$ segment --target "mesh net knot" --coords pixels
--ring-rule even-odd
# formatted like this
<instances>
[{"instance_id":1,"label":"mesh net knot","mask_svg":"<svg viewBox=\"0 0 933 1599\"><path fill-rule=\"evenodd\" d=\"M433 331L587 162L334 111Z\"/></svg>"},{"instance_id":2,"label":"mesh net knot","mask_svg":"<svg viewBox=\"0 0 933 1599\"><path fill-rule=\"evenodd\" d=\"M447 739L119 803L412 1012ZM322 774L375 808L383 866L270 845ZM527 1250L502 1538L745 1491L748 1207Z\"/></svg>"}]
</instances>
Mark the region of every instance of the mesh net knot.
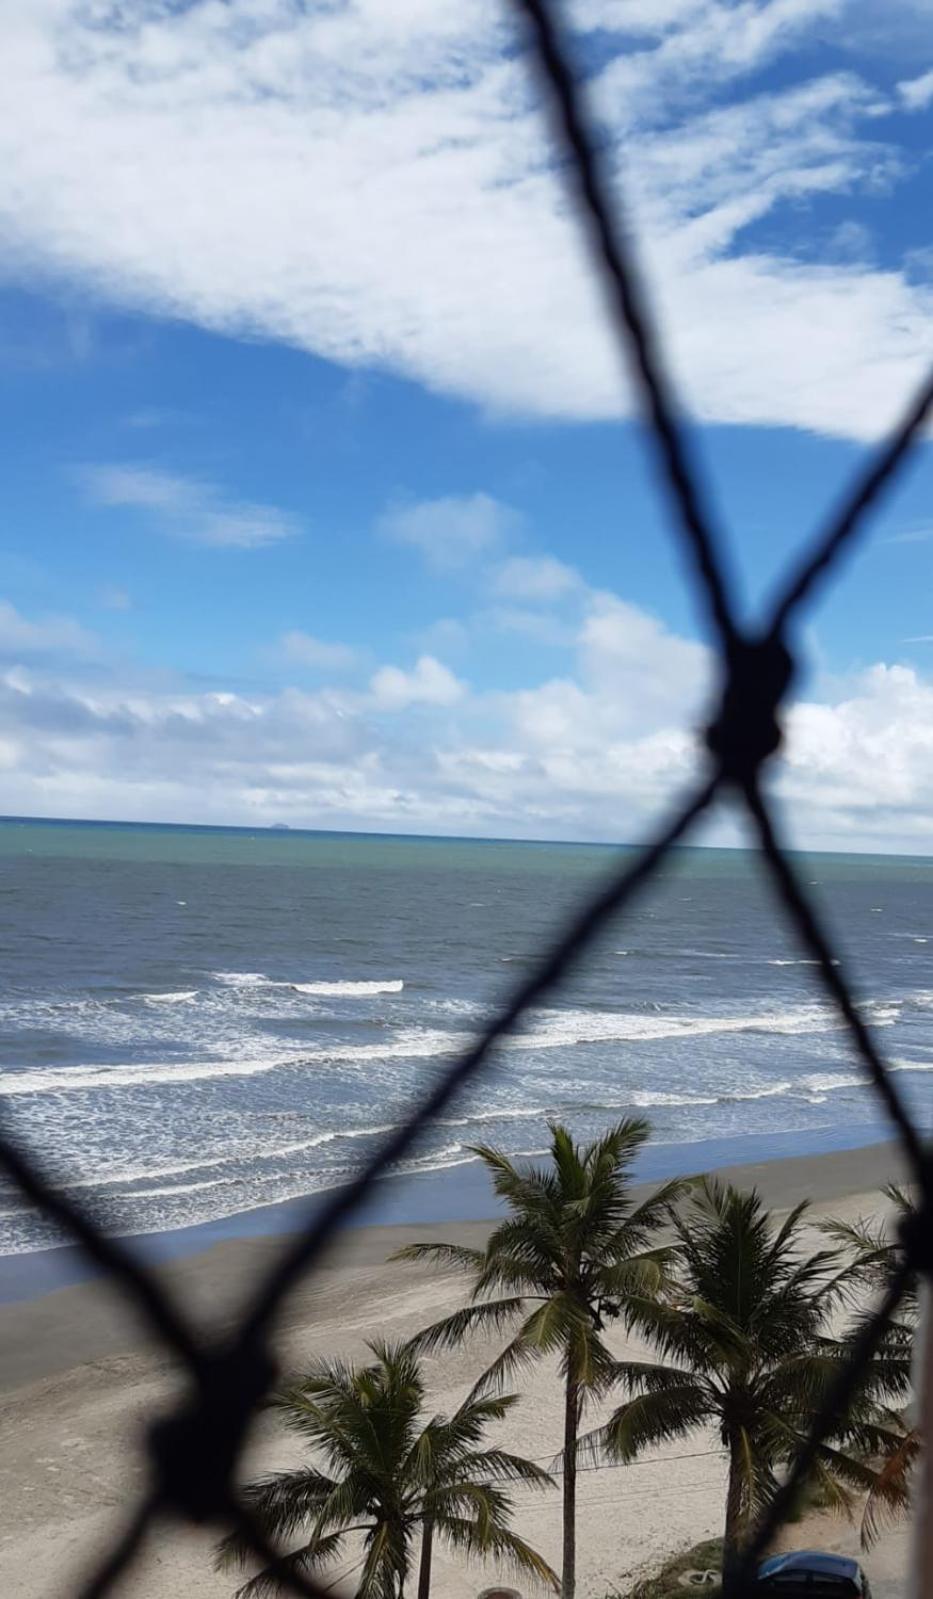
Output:
<instances>
[{"instance_id":1,"label":"mesh net knot","mask_svg":"<svg viewBox=\"0 0 933 1599\"><path fill-rule=\"evenodd\" d=\"M232 1475L252 1414L275 1378L275 1366L266 1352L236 1347L207 1360L199 1376L199 1383L190 1400L173 1415L157 1422L150 1432L150 1448L157 1470L159 1487L165 1502L197 1523L218 1519L230 1506Z\"/></svg>"},{"instance_id":2,"label":"mesh net knot","mask_svg":"<svg viewBox=\"0 0 933 1599\"><path fill-rule=\"evenodd\" d=\"M793 677L794 662L782 638L747 639L739 637L730 642L727 654L727 677L718 714L705 733L707 746L720 763L723 775L741 786L753 778L759 768L779 747L783 737L777 713Z\"/></svg>"}]
</instances>

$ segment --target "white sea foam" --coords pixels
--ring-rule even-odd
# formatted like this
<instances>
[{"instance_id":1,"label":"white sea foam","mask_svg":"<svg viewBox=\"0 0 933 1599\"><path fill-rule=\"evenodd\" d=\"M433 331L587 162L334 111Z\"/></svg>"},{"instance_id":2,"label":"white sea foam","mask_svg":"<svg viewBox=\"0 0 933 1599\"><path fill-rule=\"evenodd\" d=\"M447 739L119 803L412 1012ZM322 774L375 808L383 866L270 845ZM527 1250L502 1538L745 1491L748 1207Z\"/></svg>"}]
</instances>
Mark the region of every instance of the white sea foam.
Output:
<instances>
[{"instance_id":1,"label":"white sea foam","mask_svg":"<svg viewBox=\"0 0 933 1599\"><path fill-rule=\"evenodd\" d=\"M335 1045L319 1049L304 1049L258 1057L233 1057L228 1059L104 1066L80 1066L22 1071L0 1071L0 1095L106 1089L118 1087L145 1088L214 1079L260 1075L278 1070L403 1059L430 1058L452 1053L468 1041L470 1036L417 1029L399 1033L393 1042L364 1045Z\"/></svg>"},{"instance_id":2,"label":"white sea foam","mask_svg":"<svg viewBox=\"0 0 933 1599\"><path fill-rule=\"evenodd\" d=\"M180 991L144 994L141 997L145 1003L151 1005L189 1003L195 1000L198 995L197 989L187 991Z\"/></svg>"},{"instance_id":3,"label":"white sea foam","mask_svg":"<svg viewBox=\"0 0 933 1599\"><path fill-rule=\"evenodd\" d=\"M286 1173L261 1173L251 1172L247 1175L235 1174L184 1183L169 1184L136 1190L120 1199L132 1201L154 1198L183 1198L187 1195L224 1187L242 1187L252 1192L274 1185L288 1184L291 1197L297 1197L316 1188L328 1186L327 1179L345 1181L351 1174L351 1167L340 1167L329 1172L318 1174L318 1181L302 1177L297 1182ZM418 1156L403 1160L390 1169L398 1173L415 1173L439 1170L474 1161L476 1157L459 1143L455 1142L423 1156Z\"/></svg>"},{"instance_id":4,"label":"white sea foam","mask_svg":"<svg viewBox=\"0 0 933 1599\"><path fill-rule=\"evenodd\" d=\"M265 974L256 972L213 972L214 981L233 988L254 988L285 989L312 996L325 997L362 997L384 993L398 993L404 989L403 979L360 980L319 980L299 982L271 978Z\"/></svg>"},{"instance_id":5,"label":"white sea foam","mask_svg":"<svg viewBox=\"0 0 933 1599\"><path fill-rule=\"evenodd\" d=\"M723 1101L754 1101L760 1099L774 1097L781 1097L794 1092L794 1085L790 1082L785 1082L754 1088L730 1090L722 1095Z\"/></svg>"},{"instance_id":6,"label":"white sea foam","mask_svg":"<svg viewBox=\"0 0 933 1599\"><path fill-rule=\"evenodd\" d=\"M645 1108L669 1106L706 1105L713 1105L719 1102L718 1096L679 1095L665 1092L635 1091L631 1096L631 1104L637 1108ZM607 1109L623 1107L607 1107Z\"/></svg>"},{"instance_id":7,"label":"white sea foam","mask_svg":"<svg viewBox=\"0 0 933 1599\"><path fill-rule=\"evenodd\" d=\"M387 993L400 993L405 985L401 979L356 981L315 981L303 983L293 983L289 985L295 992L311 995L333 997L345 996L362 997Z\"/></svg>"},{"instance_id":8,"label":"white sea foam","mask_svg":"<svg viewBox=\"0 0 933 1599\"><path fill-rule=\"evenodd\" d=\"M134 1200L162 1197L175 1197L242 1183L242 1179L237 1177L221 1177L184 1184L177 1184L137 1190L127 1197Z\"/></svg>"},{"instance_id":9,"label":"white sea foam","mask_svg":"<svg viewBox=\"0 0 933 1599\"><path fill-rule=\"evenodd\" d=\"M505 1039L506 1047L513 1049L536 1049L557 1048L587 1043L661 1040L753 1031L786 1035L816 1033L838 1029L846 1024L830 1006L815 1003L778 1010L739 1015L681 1016L661 1013L641 1014L576 1010L539 1012L529 1029ZM890 1018L886 1015L881 1018L882 1022L895 1019L896 1013L892 1006Z\"/></svg>"},{"instance_id":10,"label":"white sea foam","mask_svg":"<svg viewBox=\"0 0 933 1599\"><path fill-rule=\"evenodd\" d=\"M465 1127L478 1123L497 1122L501 1121L545 1118L549 1112L544 1108L539 1106L532 1107L512 1107L486 1111L478 1111L462 1117L436 1118L434 1125L452 1127Z\"/></svg>"},{"instance_id":11,"label":"white sea foam","mask_svg":"<svg viewBox=\"0 0 933 1599\"><path fill-rule=\"evenodd\" d=\"M142 1165L109 1171L104 1168L81 1178L64 1173L60 1179L62 1186L71 1189L91 1188L100 1191L131 1186L142 1181L155 1181L171 1176L182 1176L192 1172L212 1170L239 1161L270 1161L346 1140L377 1138L396 1130L397 1122L354 1128L333 1128L299 1140L265 1146L250 1142L219 1156L198 1158L154 1166ZM142 1197L134 1191L124 1197L131 1198Z\"/></svg>"},{"instance_id":12,"label":"white sea foam","mask_svg":"<svg viewBox=\"0 0 933 1599\"><path fill-rule=\"evenodd\" d=\"M858 1007L866 1012L870 1021L875 1027L893 1025L898 1019L901 1007L901 1002L893 1000L870 1000L861 1002Z\"/></svg>"},{"instance_id":13,"label":"white sea foam","mask_svg":"<svg viewBox=\"0 0 933 1599\"><path fill-rule=\"evenodd\" d=\"M825 1074L809 1074L801 1079L801 1085L810 1092L823 1094L844 1088L870 1086L867 1076L855 1074L837 1073L827 1073Z\"/></svg>"},{"instance_id":14,"label":"white sea foam","mask_svg":"<svg viewBox=\"0 0 933 1599\"><path fill-rule=\"evenodd\" d=\"M251 972L216 971L210 974L216 982L232 987L259 987L269 985L271 980L263 973Z\"/></svg>"},{"instance_id":15,"label":"white sea foam","mask_svg":"<svg viewBox=\"0 0 933 1599\"><path fill-rule=\"evenodd\" d=\"M259 1074L292 1063L286 1058L205 1062L148 1063L144 1065L81 1066L0 1073L0 1096L54 1092L86 1091L128 1087L137 1088Z\"/></svg>"},{"instance_id":16,"label":"white sea foam","mask_svg":"<svg viewBox=\"0 0 933 1599\"><path fill-rule=\"evenodd\" d=\"M767 960L767 964L780 967L807 966L819 966L823 963L814 958L772 958ZM837 966L841 963L835 958L830 961L832 965Z\"/></svg>"},{"instance_id":17,"label":"white sea foam","mask_svg":"<svg viewBox=\"0 0 933 1599\"><path fill-rule=\"evenodd\" d=\"M278 1070L445 1058L470 1044L474 1034L415 1027L396 1031L388 1040L366 1044L336 1044L309 1049L279 1047L271 1054L190 1061L53 1068L0 1072L0 1095L150 1087L225 1078L254 1076ZM695 1016L578 1010L545 1010L534 1014L528 1028L501 1041L508 1051L529 1052L591 1044L645 1042L748 1032L784 1035L821 1033L845 1026L832 1007L813 1004L742 1015ZM889 1025L897 1019L897 1004L879 1001L867 1003L874 1025Z\"/></svg>"}]
</instances>

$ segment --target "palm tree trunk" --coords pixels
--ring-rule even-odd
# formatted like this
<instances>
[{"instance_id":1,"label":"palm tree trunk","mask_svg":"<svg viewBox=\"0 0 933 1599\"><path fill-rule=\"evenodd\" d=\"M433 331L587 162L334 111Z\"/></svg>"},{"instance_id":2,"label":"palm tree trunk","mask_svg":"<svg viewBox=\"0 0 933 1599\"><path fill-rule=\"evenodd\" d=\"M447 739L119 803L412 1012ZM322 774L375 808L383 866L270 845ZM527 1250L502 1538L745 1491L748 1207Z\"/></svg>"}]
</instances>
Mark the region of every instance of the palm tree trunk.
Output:
<instances>
[{"instance_id":1,"label":"palm tree trunk","mask_svg":"<svg viewBox=\"0 0 933 1599\"><path fill-rule=\"evenodd\" d=\"M739 1435L731 1432L728 1441L729 1467L724 1534L723 1561L723 1574L727 1574L738 1558L744 1532L742 1481L743 1460Z\"/></svg>"},{"instance_id":2,"label":"palm tree trunk","mask_svg":"<svg viewBox=\"0 0 933 1599\"><path fill-rule=\"evenodd\" d=\"M576 1452L580 1405L578 1384L569 1374L566 1381L563 1464L563 1510L562 1599L574 1599L576 1571L576 1493L577 1463Z\"/></svg>"},{"instance_id":3,"label":"palm tree trunk","mask_svg":"<svg viewBox=\"0 0 933 1599\"><path fill-rule=\"evenodd\" d=\"M434 1523L433 1516L425 1514L422 1525L422 1538L418 1585L418 1599L429 1599L431 1583L432 1551Z\"/></svg>"}]
</instances>

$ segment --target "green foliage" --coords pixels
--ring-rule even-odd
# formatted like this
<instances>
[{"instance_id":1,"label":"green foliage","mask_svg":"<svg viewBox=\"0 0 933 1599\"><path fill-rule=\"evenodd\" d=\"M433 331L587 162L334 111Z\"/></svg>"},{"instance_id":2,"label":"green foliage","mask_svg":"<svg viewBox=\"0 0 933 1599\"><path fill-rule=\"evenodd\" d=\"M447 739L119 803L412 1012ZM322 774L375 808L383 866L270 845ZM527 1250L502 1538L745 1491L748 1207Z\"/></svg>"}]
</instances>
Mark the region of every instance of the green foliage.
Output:
<instances>
[{"instance_id":1,"label":"green foliage","mask_svg":"<svg viewBox=\"0 0 933 1599\"><path fill-rule=\"evenodd\" d=\"M474 1148L490 1172L496 1194L507 1203L509 1216L494 1229L484 1250L468 1250L444 1243L417 1244L401 1251L393 1258L428 1261L440 1267L458 1266L471 1278L471 1304L418 1334L413 1345L423 1351L451 1347L475 1330L501 1331L518 1324L511 1340L477 1383L477 1391L492 1390L544 1355L556 1355L563 1371L588 1395L603 1392L613 1379L614 1362L601 1336L607 1324L623 1314L628 1297L654 1294L666 1277L671 1250L653 1245L657 1230L685 1185L669 1182L640 1204L633 1202L630 1168L649 1135L648 1123L636 1118L621 1121L588 1146L575 1145L567 1128L552 1123L549 1165L519 1169L506 1155L485 1145Z\"/></svg>"},{"instance_id":2,"label":"green foliage","mask_svg":"<svg viewBox=\"0 0 933 1599\"><path fill-rule=\"evenodd\" d=\"M678 1246L677 1288L671 1295L628 1298L628 1321L656 1346L660 1361L625 1361L615 1367L615 1377L628 1396L604 1428L584 1442L592 1452L628 1462L646 1447L678 1438L699 1425L714 1426L730 1460L725 1537L727 1549L741 1545L773 1496L783 1468L795 1457L848 1353L848 1339L831 1335L829 1316L845 1287L838 1251L812 1251L801 1234L807 1206L798 1206L779 1226L755 1192L744 1192L707 1178L698 1182L686 1213L675 1217ZM877 1477L865 1460L889 1447L893 1401L905 1393L906 1371L900 1363L881 1355L867 1365L848 1413L838 1417L818 1456L807 1488L838 1509L847 1509L854 1494L867 1492Z\"/></svg>"},{"instance_id":3,"label":"green foliage","mask_svg":"<svg viewBox=\"0 0 933 1599\"><path fill-rule=\"evenodd\" d=\"M348 1535L358 1534L362 1550L356 1591L359 1599L401 1599L412 1565L415 1543L427 1522L432 1534L469 1558L493 1558L536 1582L556 1588L557 1579L545 1561L509 1528L513 1508L508 1485L551 1486L552 1478L537 1465L498 1447L483 1446L488 1424L502 1421L516 1402L516 1395L470 1396L452 1417L424 1416L424 1384L416 1354L410 1347L372 1342L373 1364L358 1367L339 1361L322 1362L284 1389L273 1402L284 1423L308 1444L314 1463L293 1470L264 1476L244 1489L242 1498L269 1538L279 1545L300 1536L306 1541L287 1555L288 1568L311 1577L345 1555ZM252 1558L248 1543L233 1533L218 1545L217 1566L243 1568ZM266 1569L239 1588L238 1599L255 1599L282 1591L276 1575Z\"/></svg>"},{"instance_id":4,"label":"green foliage","mask_svg":"<svg viewBox=\"0 0 933 1599\"><path fill-rule=\"evenodd\" d=\"M862 1547L869 1550L885 1527L909 1512L912 1479L922 1453L920 1430L911 1426L894 1402L884 1414L885 1426L874 1439L866 1440L865 1463L873 1472L863 1509L860 1532ZM898 1228L913 1217L914 1209L910 1193L894 1183L883 1190L893 1212L892 1221L860 1218L853 1222L831 1219L823 1224L823 1232L849 1254L844 1285L853 1292L868 1290L874 1298L885 1293L905 1261ZM919 1318L919 1279L915 1273L908 1276L899 1306L886 1322L876 1351L875 1366L886 1373L886 1388L893 1401L903 1401L909 1393L914 1341ZM854 1336L870 1311L861 1310L849 1335Z\"/></svg>"},{"instance_id":5,"label":"green foliage","mask_svg":"<svg viewBox=\"0 0 933 1599\"><path fill-rule=\"evenodd\" d=\"M413 1245L396 1257L461 1268L471 1280L471 1304L422 1332L413 1342L419 1350L436 1350L458 1344L474 1330L513 1331L511 1338L477 1383L473 1394L493 1392L544 1356L556 1358L565 1383L563 1512L564 1522L563 1589L565 1599L572 1599L574 1584L575 1473L578 1422L587 1398L605 1393L615 1379L616 1363L602 1336L607 1325L624 1314L632 1295L642 1300L657 1294L667 1280L671 1250L656 1244L657 1231L685 1186L679 1182L665 1184L639 1205L632 1196L632 1164L649 1135L648 1122L635 1118L622 1120L589 1145L577 1145L565 1127L552 1123L548 1165L518 1168L504 1153L484 1145L474 1148L491 1175L496 1194L507 1204L507 1217L493 1230L484 1251L466 1250L444 1243Z\"/></svg>"}]
</instances>

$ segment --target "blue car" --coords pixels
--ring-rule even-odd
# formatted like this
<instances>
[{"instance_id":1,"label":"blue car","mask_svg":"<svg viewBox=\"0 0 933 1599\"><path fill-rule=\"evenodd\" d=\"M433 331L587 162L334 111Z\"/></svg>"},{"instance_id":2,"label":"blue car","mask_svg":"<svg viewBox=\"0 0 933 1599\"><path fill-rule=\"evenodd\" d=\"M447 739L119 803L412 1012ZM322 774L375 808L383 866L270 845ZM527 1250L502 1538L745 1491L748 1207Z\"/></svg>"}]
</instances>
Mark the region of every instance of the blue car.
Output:
<instances>
[{"instance_id":1,"label":"blue car","mask_svg":"<svg viewBox=\"0 0 933 1599\"><path fill-rule=\"evenodd\" d=\"M868 1580L858 1562L849 1557L812 1551L801 1551L771 1557L758 1570L758 1586L775 1595L783 1595L790 1599L805 1595L809 1599L872 1599Z\"/></svg>"}]
</instances>

